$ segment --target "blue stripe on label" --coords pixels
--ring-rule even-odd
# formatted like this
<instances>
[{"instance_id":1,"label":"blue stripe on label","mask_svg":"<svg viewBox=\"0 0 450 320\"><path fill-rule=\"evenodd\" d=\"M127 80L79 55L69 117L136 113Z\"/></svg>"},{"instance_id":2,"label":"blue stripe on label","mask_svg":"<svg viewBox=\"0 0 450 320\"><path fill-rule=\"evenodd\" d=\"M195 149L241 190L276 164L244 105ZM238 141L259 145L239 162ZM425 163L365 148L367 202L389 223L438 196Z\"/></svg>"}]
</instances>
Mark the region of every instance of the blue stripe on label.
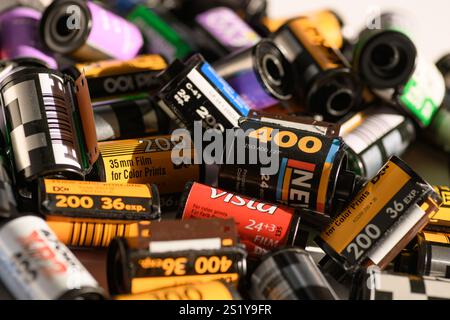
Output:
<instances>
[{"instance_id":1,"label":"blue stripe on label","mask_svg":"<svg viewBox=\"0 0 450 320\"><path fill-rule=\"evenodd\" d=\"M279 173L277 185L277 192L276 196L277 200L281 200L282 198L282 192L284 179L287 163L287 158L283 158L281 161L280 171Z\"/></svg>"},{"instance_id":2,"label":"blue stripe on label","mask_svg":"<svg viewBox=\"0 0 450 320\"><path fill-rule=\"evenodd\" d=\"M334 160L335 156L339 149L341 145L341 144L340 140L336 139L334 139L331 147L330 148L329 152L326 158L326 162L328 163L332 163Z\"/></svg>"},{"instance_id":3,"label":"blue stripe on label","mask_svg":"<svg viewBox=\"0 0 450 320\"><path fill-rule=\"evenodd\" d=\"M247 116L250 110L250 109L242 99L227 82L217 75L213 68L207 63L203 63L201 70L203 74L207 77L228 100L242 116Z\"/></svg>"}]
</instances>

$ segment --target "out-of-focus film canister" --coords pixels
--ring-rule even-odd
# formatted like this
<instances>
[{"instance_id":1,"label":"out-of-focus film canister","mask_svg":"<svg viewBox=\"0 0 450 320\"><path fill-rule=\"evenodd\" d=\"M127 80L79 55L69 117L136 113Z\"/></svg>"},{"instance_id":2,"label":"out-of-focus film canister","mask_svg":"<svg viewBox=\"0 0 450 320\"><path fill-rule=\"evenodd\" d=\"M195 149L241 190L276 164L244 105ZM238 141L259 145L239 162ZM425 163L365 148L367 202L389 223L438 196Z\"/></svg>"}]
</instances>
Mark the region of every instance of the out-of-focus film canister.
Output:
<instances>
[{"instance_id":1,"label":"out-of-focus film canister","mask_svg":"<svg viewBox=\"0 0 450 320\"><path fill-rule=\"evenodd\" d=\"M5 112L8 148L12 148L11 153L15 167L20 179L27 181L32 181L39 177L48 176L55 176L71 178L81 178L91 169L99 154L93 113L86 80L82 75L75 82L70 78L50 69L29 67L18 67L0 83L0 91Z\"/></svg>"},{"instance_id":2,"label":"out-of-focus film canister","mask_svg":"<svg viewBox=\"0 0 450 320\"><path fill-rule=\"evenodd\" d=\"M204 220L193 219L188 221L172 220L156 222L141 230L140 237L131 239L117 238L111 243L108 253L107 268L108 284L111 294L135 294L172 286L196 282L203 282L221 279L236 284L246 271L246 252L238 243L237 231L233 220L213 219Z\"/></svg>"},{"instance_id":3,"label":"out-of-focus film canister","mask_svg":"<svg viewBox=\"0 0 450 320\"><path fill-rule=\"evenodd\" d=\"M360 33L359 38L354 48L354 54L353 67L367 86L373 89L380 89L397 88L407 83L413 74L416 63L417 52L416 48L407 31L402 20L407 18L400 15L392 13L386 13L378 16Z\"/></svg>"},{"instance_id":4,"label":"out-of-focus film canister","mask_svg":"<svg viewBox=\"0 0 450 320\"><path fill-rule=\"evenodd\" d=\"M40 29L42 38L47 47L54 52L65 55L69 55L79 61L95 61L105 59L114 59L127 60L136 56L143 45L143 39L138 27L119 16L97 4L91 1L73 0L58 0L49 5L43 14L41 21Z\"/></svg>"},{"instance_id":5,"label":"out-of-focus film canister","mask_svg":"<svg viewBox=\"0 0 450 320\"><path fill-rule=\"evenodd\" d=\"M339 50L332 47L325 37L319 31L314 19L305 16L290 20L274 33L273 39L292 66L295 78L294 82L298 100L309 112L321 114L327 122L338 120L344 116L351 110L359 107L362 91L362 86L351 70L348 62Z\"/></svg>"},{"instance_id":6,"label":"out-of-focus film canister","mask_svg":"<svg viewBox=\"0 0 450 320\"><path fill-rule=\"evenodd\" d=\"M35 300L66 299L105 299L105 294L96 281L79 261L64 244L59 241L43 219L33 216L23 216L5 223L0 228L0 275L1 279L8 289L16 299Z\"/></svg>"},{"instance_id":7,"label":"out-of-focus film canister","mask_svg":"<svg viewBox=\"0 0 450 320\"><path fill-rule=\"evenodd\" d=\"M375 269L369 269L365 275L360 277L359 282L355 282L352 295L352 299L363 300L446 300L450 299L450 279L431 277L425 277L410 275L381 272Z\"/></svg>"},{"instance_id":8,"label":"out-of-focus film canister","mask_svg":"<svg viewBox=\"0 0 450 320\"><path fill-rule=\"evenodd\" d=\"M417 251L418 249L417 264L417 271L419 275L430 276L450 278L450 233L440 233L426 231L419 233L418 238Z\"/></svg>"},{"instance_id":9,"label":"out-of-focus film canister","mask_svg":"<svg viewBox=\"0 0 450 320\"><path fill-rule=\"evenodd\" d=\"M366 184L342 213L335 217L332 222L315 240L319 245L331 258L345 269L351 272L374 265L384 269L429 221L431 216L437 211L441 201L439 196L428 183L427 183L398 158L393 156L373 179Z\"/></svg>"},{"instance_id":10,"label":"out-of-focus film canister","mask_svg":"<svg viewBox=\"0 0 450 320\"><path fill-rule=\"evenodd\" d=\"M245 50L239 51L224 58L213 64L213 68L217 71L218 75L224 78L243 99L251 109L255 110L262 109L275 105L281 100L287 100L291 98L293 93L293 76L291 68L288 62L272 40L264 39L257 44Z\"/></svg>"},{"instance_id":11,"label":"out-of-focus film canister","mask_svg":"<svg viewBox=\"0 0 450 320\"><path fill-rule=\"evenodd\" d=\"M253 273L251 277L251 284L250 295L252 299L261 300L339 300L336 294L309 254L305 251L297 248L285 248L270 253L264 257L261 263Z\"/></svg>"},{"instance_id":12,"label":"out-of-focus film canister","mask_svg":"<svg viewBox=\"0 0 450 320\"><path fill-rule=\"evenodd\" d=\"M183 63L177 60L171 64L161 76L162 88L158 94L159 99L158 104L178 125L192 129L195 121L202 121L204 129L213 128L223 132L238 125L239 118L248 114L250 109L241 98L213 69L203 58L200 54L196 54Z\"/></svg>"},{"instance_id":13,"label":"out-of-focus film canister","mask_svg":"<svg viewBox=\"0 0 450 320\"><path fill-rule=\"evenodd\" d=\"M249 255L256 256L264 254L269 250L282 247L288 245L296 245L305 247L308 236L306 232L299 230L300 218L293 209L266 203L258 201L254 199L228 192L220 189L197 183L188 183L181 201L178 213L179 218L184 219L208 219L213 218L230 219L234 219L240 236L241 242L245 244Z\"/></svg>"},{"instance_id":14,"label":"out-of-focus film canister","mask_svg":"<svg viewBox=\"0 0 450 320\"><path fill-rule=\"evenodd\" d=\"M442 203L439 209L431 218L430 223L426 226L426 230L442 232L450 233L450 187L446 186L435 186L434 189L438 193L442 200Z\"/></svg>"},{"instance_id":15,"label":"out-of-focus film canister","mask_svg":"<svg viewBox=\"0 0 450 320\"><path fill-rule=\"evenodd\" d=\"M122 99L100 102L95 103L93 107L96 130L98 141L125 139L149 136L152 134L163 134L168 133L170 125L168 116L156 105L151 98L147 97L132 99Z\"/></svg>"},{"instance_id":16,"label":"out-of-focus film canister","mask_svg":"<svg viewBox=\"0 0 450 320\"><path fill-rule=\"evenodd\" d=\"M25 7L17 7L0 14L0 30L2 42L1 51L1 57L4 59L27 58L36 58L45 61L51 68L56 69L57 67L57 63L53 57L43 45L40 38L38 30L39 22L41 18L42 14L38 11L34 9Z\"/></svg>"},{"instance_id":17,"label":"out-of-focus film canister","mask_svg":"<svg viewBox=\"0 0 450 320\"><path fill-rule=\"evenodd\" d=\"M206 35L206 39L203 40L201 46L206 46L219 57L223 57L230 53L256 45L260 39L259 35L235 12L229 8L225 7L217 7L205 11L197 15L195 19L197 27L202 31L201 35Z\"/></svg>"},{"instance_id":18,"label":"out-of-focus film canister","mask_svg":"<svg viewBox=\"0 0 450 320\"><path fill-rule=\"evenodd\" d=\"M188 284L171 287L134 295L120 295L115 297L116 300L241 300L241 296L235 287L223 281L211 281L209 282Z\"/></svg>"},{"instance_id":19,"label":"out-of-focus film canister","mask_svg":"<svg viewBox=\"0 0 450 320\"><path fill-rule=\"evenodd\" d=\"M184 59L193 51L194 47L180 22L178 22L165 11L160 8L153 8L151 9L143 5L137 5L133 11L128 16L129 20L139 27L145 39L145 46L148 52L157 53L162 55L170 62L176 59Z\"/></svg>"},{"instance_id":20,"label":"out-of-focus film canister","mask_svg":"<svg viewBox=\"0 0 450 320\"><path fill-rule=\"evenodd\" d=\"M160 84L157 80L157 75L167 67L165 60L162 56L150 54L151 55L141 55L133 59L124 61L122 60L104 60L91 63L77 64L72 68L65 71L76 77L83 73L87 79L90 92L91 92L91 98L96 100L101 99L106 99L119 96L129 96L142 93L147 94L155 93Z\"/></svg>"},{"instance_id":21,"label":"out-of-focus film canister","mask_svg":"<svg viewBox=\"0 0 450 320\"><path fill-rule=\"evenodd\" d=\"M341 126L341 134L344 141L349 147L347 151L349 168L358 175L366 178L370 178L376 175L379 170L389 159L392 155L401 156L416 137L414 125L410 119L391 108L375 105L370 108L357 114L345 122Z\"/></svg>"},{"instance_id":22,"label":"out-of-focus film canister","mask_svg":"<svg viewBox=\"0 0 450 320\"><path fill-rule=\"evenodd\" d=\"M202 166L197 164L185 165L177 165L172 162L172 151L178 140L175 136L156 136L147 138L112 141L99 143L99 148L101 152L101 156L97 164L97 174L100 181L115 183L152 183L157 184L161 199L161 207L164 209L178 207L179 198L184 189L185 185L188 181L202 181L203 177L203 171ZM195 152L192 146L192 158Z\"/></svg>"},{"instance_id":23,"label":"out-of-focus film canister","mask_svg":"<svg viewBox=\"0 0 450 320\"><path fill-rule=\"evenodd\" d=\"M305 208L332 216L353 192L355 178L353 173L346 171L346 157L345 148L342 141L337 135L339 131L333 124L316 122L307 118L291 117L269 117L265 115L259 118L249 118L241 119L240 127L243 131L252 130L248 137L248 144L251 139L257 139L262 146L270 146L271 142L278 146L279 156L275 161L279 161L279 168L278 173L271 175L261 175L261 165L226 164L221 166L218 183L221 188L297 208ZM243 151L249 153L248 148Z\"/></svg>"}]
</instances>

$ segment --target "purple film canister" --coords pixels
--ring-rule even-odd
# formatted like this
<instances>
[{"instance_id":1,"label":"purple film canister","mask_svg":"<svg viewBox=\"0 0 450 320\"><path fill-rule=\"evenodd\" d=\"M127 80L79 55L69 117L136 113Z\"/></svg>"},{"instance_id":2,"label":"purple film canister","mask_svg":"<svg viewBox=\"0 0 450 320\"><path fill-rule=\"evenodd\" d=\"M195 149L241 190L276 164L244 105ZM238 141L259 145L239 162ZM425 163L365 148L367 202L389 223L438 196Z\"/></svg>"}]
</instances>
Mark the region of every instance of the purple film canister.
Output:
<instances>
[{"instance_id":1,"label":"purple film canister","mask_svg":"<svg viewBox=\"0 0 450 320\"><path fill-rule=\"evenodd\" d=\"M40 27L43 40L47 47L53 51L62 54L67 54L79 61L94 61L106 59L128 60L134 58L139 52L143 45L143 38L137 26L108 10L90 1L74 0L60 0L52 3L44 12Z\"/></svg>"},{"instance_id":2,"label":"purple film canister","mask_svg":"<svg viewBox=\"0 0 450 320\"><path fill-rule=\"evenodd\" d=\"M257 44L260 40L259 35L247 25L247 23L240 18L233 10L225 7L218 7L206 11L196 16L196 22L229 52L234 52L239 49L251 47Z\"/></svg>"},{"instance_id":3,"label":"purple film canister","mask_svg":"<svg viewBox=\"0 0 450 320\"><path fill-rule=\"evenodd\" d=\"M263 39L259 43L252 47L238 51L216 62L213 67L221 77L223 77L253 110L259 110L267 108L274 105L281 100L287 100L292 97L293 89L293 77L290 65L274 42L268 39Z\"/></svg>"},{"instance_id":4,"label":"purple film canister","mask_svg":"<svg viewBox=\"0 0 450 320\"><path fill-rule=\"evenodd\" d=\"M39 35L38 28L41 17L41 13L38 11L30 8L22 7L18 7L5 12L0 15L1 52L2 59L33 58L40 60L46 63L50 68L57 69L58 65L51 53L46 50L41 42Z\"/></svg>"}]
</instances>

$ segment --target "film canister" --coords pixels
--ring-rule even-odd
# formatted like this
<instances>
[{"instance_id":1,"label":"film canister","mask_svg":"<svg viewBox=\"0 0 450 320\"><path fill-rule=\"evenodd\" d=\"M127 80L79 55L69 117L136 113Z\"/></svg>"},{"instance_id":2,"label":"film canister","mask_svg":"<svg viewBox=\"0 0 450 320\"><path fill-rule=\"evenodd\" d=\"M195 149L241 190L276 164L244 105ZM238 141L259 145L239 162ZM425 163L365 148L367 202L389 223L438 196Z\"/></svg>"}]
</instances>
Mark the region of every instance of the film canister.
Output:
<instances>
[{"instance_id":1,"label":"film canister","mask_svg":"<svg viewBox=\"0 0 450 320\"><path fill-rule=\"evenodd\" d=\"M412 75L406 84L397 89L390 88L384 89L374 89L373 92L386 101L394 105L400 111L408 115L422 129L429 126L444 101L446 90L444 78L435 65L429 61L419 56L416 60L416 66Z\"/></svg>"},{"instance_id":2,"label":"film canister","mask_svg":"<svg viewBox=\"0 0 450 320\"><path fill-rule=\"evenodd\" d=\"M257 139L261 146L268 147L273 143L278 147L278 172L273 175L261 175L261 165L247 164L225 164L220 167L218 183L219 187L249 196L259 198L297 208L305 208L332 216L346 204L355 187L355 175L346 169L347 158L344 144L338 136L338 131L333 124L322 125L315 121L307 118L293 117L289 120L271 117L261 117L259 118L243 118L240 122L240 129L251 132L247 137L247 144L253 143L249 139ZM244 153L250 153L249 149L245 149Z\"/></svg>"},{"instance_id":3,"label":"film canister","mask_svg":"<svg viewBox=\"0 0 450 320\"><path fill-rule=\"evenodd\" d=\"M361 268L366 268L374 265L384 269L430 220L430 216L437 211L441 201L439 196L428 183L421 178L397 157L393 156L372 180L365 184L359 193L355 196L346 209L336 216L329 226L325 228L315 241L328 255L327 259L321 261L322 266L326 264L330 258L351 274Z\"/></svg>"},{"instance_id":4,"label":"film canister","mask_svg":"<svg viewBox=\"0 0 450 320\"><path fill-rule=\"evenodd\" d=\"M424 231L419 233L417 239L417 271L419 275L450 278L450 233L440 233Z\"/></svg>"},{"instance_id":5,"label":"film canister","mask_svg":"<svg viewBox=\"0 0 450 320\"><path fill-rule=\"evenodd\" d=\"M86 81L82 75L75 81L71 78L50 69L31 67L17 67L0 84L0 91L4 108L6 123L6 140L11 160L15 165L15 171L22 182L31 182L40 177L46 176L72 178L83 178L85 174L89 172L99 155L93 112Z\"/></svg>"},{"instance_id":6,"label":"film canister","mask_svg":"<svg viewBox=\"0 0 450 320\"><path fill-rule=\"evenodd\" d=\"M0 219L10 218L17 210L17 204L14 193L11 180L10 173L10 167L6 155L0 155Z\"/></svg>"},{"instance_id":7,"label":"film canister","mask_svg":"<svg viewBox=\"0 0 450 320\"><path fill-rule=\"evenodd\" d=\"M159 55L141 55L130 60L104 60L91 63L77 64L73 67L69 68L65 72L76 78L83 72L87 80L92 100L105 99L109 99L119 96L130 96L138 94L150 94L155 93L159 86L157 79L157 75L167 67L165 60Z\"/></svg>"},{"instance_id":8,"label":"film canister","mask_svg":"<svg viewBox=\"0 0 450 320\"><path fill-rule=\"evenodd\" d=\"M326 121L337 121L353 109L359 108L362 92L362 87L358 79L352 71L348 62L339 50L332 47L320 32L313 19L306 16L290 20L271 36L293 68L296 98L309 112L321 114Z\"/></svg>"},{"instance_id":9,"label":"film canister","mask_svg":"<svg viewBox=\"0 0 450 320\"><path fill-rule=\"evenodd\" d=\"M178 212L178 218L183 219L205 219L216 218L227 219L234 218L241 241L246 245L247 252L251 256L260 256L264 254L269 250L290 245L305 247L308 236L306 232L299 230L300 216L296 215L295 210L281 206L265 203L258 200L228 192L220 189L194 182L190 182L186 186L184 194L181 198L180 205Z\"/></svg>"},{"instance_id":10,"label":"film canister","mask_svg":"<svg viewBox=\"0 0 450 320\"><path fill-rule=\"evenodd\" d=\"M78 300L97 300L105 298L105 294L93 277L66 246L60 242L43 219L35 216L23 216L4 223L0 227L0 278L15 298L22 300L47 300L51 299Z\"/></svg>"},{"instance_id":11,"label":"film canister","mask_svg":"<svg viewBox=\"0 0 450 320\"><path fill-rule=\"evenodd\" d=\"M203 166L198 164L184 165L177 165L172 162L172 150L176 145L177 138L174 134L173 136L157 136L139 139L119 140L99 143L99 147L101 156L96 166L96 179L101 181L113 183L153 183L157 185L159 191L162 210L173 209L178 208L179 198L184 189L186 183L190 181L202 181L203 177ZM193 146L191 156L194 157L195 150Z\"/></svg>"},{"instance_id":12,"label":"film canister","mask_svg":"<svg viewBox=\"0 0 450 320\"><path fill-rule=\"evenodd\" d=\"M141 221L160 220L161 214L158 191L156 185L134 184L125 184L64 180L40 179L38 186L37 200L39 205L38 210L45 218L52 229L61 241L70 247L107 247L109 243L115 236L130 237L136 237L137 223Z\"/></svg>"},{"instance_id":13,"label":"film canister","mask_svg":"<svg viewBox=\"0 0 450 320\"><path fill-rule=\"evenodd\" d=\"M256 110L263 109L275 105L281 100L287 100L291 98L293 94L293 89L292 82L293 76L290 65L276 45L272 40L264 39L257 44L247 49L233 53L214 63L213 67L217 74L226 80L235 91L241 96L244 101L251 109Z\"/></svg>"},{"instance_id":14,"label":"film canister","mask_svg":"<svg viewBox=\"0 0 450 320\"><path fill-rule=\"evenodd\" d=\"M202 12L195 17L195 21L194 32L197 32L196 38L201 48L205 48L209 51L213 52L218 57L224 57L231 53L256 45L260 41L260 36L235 12L229 8L225 7L216 7Z\"/></svg>"},{"instance_id":15,"label":"film canister","mask_svg":"<svg viewBox=\"0 0 450 320\"><path fill-rule=\"evenodd\" d=\"M357 41L354 47L353 58L353 67L367 86L372 89L394 89L406 84L412 76L416 64L417 52L415 45L408 34L403 22L404 16L393 13L384 13L374 18L373 23L377 24L376 29L371 23L360 33Z\"/></svg>"},{"instance_id":16,"label":"film canister","mask_svg":"<svg viewBox=\"0 0 450 320\"><path fill-rule=\"evenodd\" d=\"M99 141L126 139L141 137L158 134L158 135L168 133L170 126L169 118L156 104L150 97L141 97L133 99L121 99L109 101L98 102L93 105L94 117L98 142Z\"/></svg>"},{"instance_id":17,"label":"film canister","mask_svg":"<svg viewBox=\"0 0 450 320\"><path fill-rule=\"evenodd\" d=\"M304 250L296 248L284 248L270 253L263 257L263 260L251 276L251 284L250 295L252 299L259 300L339 300L336 294L309 254Z\"/></svg>"},{"instance_id":18,"label":"film canister","mask_svg":"<svg viewBox=\"0 0 450 320\"><path fill-rule=\"evenodd\" d=\"M224 281L216 280L217 281L204 282L200 282L189 284L170 287L139 294L123 295L116 296L114 300L240 300L242 299L235 287Z\"/></svg>"},{"instance_id":19,"label":"film canister","mask_svg":"<svg viewBox=\"0 0 450 320\"><path fill-rule=\"evenodd\" d=\"M202 121L203 127L216 129L222 132L226 129L230 129L238 125L239 118L247 115L250 109L241 98L213 69L203 58L201 55L197 54L190 58L184 63L178 60L174 61L160 76L162 87L158 94L158 104L169 116L173 120L180 126L193 130L194 121Z\"/></svg>"},{"instance_id":20,"label":"film canister","mask_svg":"<svg viewBox=\"0 0 450 320\"><path fill-rule=\"evenodd\" d=\"M446 300L450 299L450 279L431 277L424 277L413 275L402 274L382 272L376 269L372 269L362 273L362 275L358 276L352 289L351 299L362 300Z\"/></svg>"},{"instance_id":21,"label":"film canister","mask_svg":"<svg viewBox=\"0 0 450 320\"><path fill-rule=\"evenodd\" d=\"M160 7L149 8L143 5L137 5L132 12L128 15L128 19L140 28L145 40L145 45L146 51L159 54L163 56L170 62L176 59L184 59L193 52L196 46L191 39L191 35L186 27L166 10Z\"/></svg>"},{"instance_id":22,"label":"film canister","mask_svg":"<svg viewBox=\"0 0 450 320\"><path fill-rule=\"evenodd\" d=\"M148 235L133 239L115 238L108 249L107 267L108 286L112 295L123 294L135 294L167 287L195 282L203 282L222 279L230 283L237 284L238 280L246 274L246 252L238 243L237 231L233 220L213 219L204 220L194 219L186 221L170 220L152 223L147 230Z\"/></svg>"},{"instance_id":23,"label":"film canister","mask_svg":"<svg viewBox=\"0 0 450 320\"><path fill-rule=\"evenodd\" d=\"M105 59L114 59L127 60L137 56L143 45L143 39L138 27L119 16L97 4L91 1L73 0L58 0L51 3L46 9L43 14L40 25L41 38L47 47L53 52L65 55L69 55L79 61L95 61Z\"/></svg>"},{"instance_id":24,"label":"film canister","mask_svg":"<svg viewBox=\"0 0 450 320\"><path fill-rule=\"evenodd\" d=\"M427 230L433 231L450 233L450 187L446 186L435 186L434 189L439 195L441 197L442 201L441 205L439 209L431 218L430 223L424 228Z\"/></svg>"},{"instance_id":25,"label":"film canister","mask_svg":"<svg viewBox=\"0 0 450 320\"><path fill-rule=\"evenodd\" d=\"M389 159L393 155L400 156L403 154L416 137L414 123L407 117L395 110L386 106L376 104L365 110L358 113L341 125L341 136L348 147L347 151L349 168L358 175L366 178L370 178L376 175L379 170Z\"/></svg>"},{"instance_id":26,"label":"film canister","mask_svg":"<svg viewBox=\"0 0 450 320\"><path fill-rule=\"evenodd\" d=\"M34 9L25 7L17 7L0 14L0 31L2 44L1 47L1 59L10 59L27 57L28 58L33 57L44 61L53 69L57 69L57 63L50 52L43 46L38 31L39 24L42 14L38 11Z\"/></svg>"}]
</instances>

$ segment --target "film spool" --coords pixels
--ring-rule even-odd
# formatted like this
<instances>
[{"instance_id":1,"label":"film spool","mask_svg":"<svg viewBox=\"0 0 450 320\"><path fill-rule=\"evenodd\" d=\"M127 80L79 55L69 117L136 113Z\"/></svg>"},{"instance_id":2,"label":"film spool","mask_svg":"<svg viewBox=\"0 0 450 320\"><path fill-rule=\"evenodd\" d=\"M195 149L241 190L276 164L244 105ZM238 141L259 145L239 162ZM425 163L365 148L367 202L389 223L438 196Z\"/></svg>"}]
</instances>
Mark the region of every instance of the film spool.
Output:
<instances>
[{"instance_id":1,"label":"film spool","mask_svg":"<svg viewBox=\"0 0 450 320\"><path fill-rule=\"evenodd\" d=\"M230 129L238 125L239 118L248 114L250 109L241 98L213 69L203 58L201 55L197 54L190 58L184 63L176 61L169 66L160 76L162 86L158 96L158 104L168 115L173 120L181 127L187 128L193 131L195 121L201 121L204 128L216 129L222 132L226 129Z\"/></svg>"},{"instance_id":2,"label":"film spool","mask_svg":"<svg viewBox=\"0 0 450 320\"><path fill-rule=\"evenodd\" d=\"M147 236L133 239L115 238L108 249L107 268L108 284L111 294L134 294L182 284L223 279L228 282L236 284L240 277L244 276L246 271L246 253L244 249L237 245L237 233L232 220L211 219L207 220L194 219L187 221L165 221L152 224L150 229L142 230L141 234L146 232Z\"/></svg>"},{"instance_id":3,"label":"film spool","mask_svg":"<svg viewBox=\"0 0 450 320\"><path fill-rule=\"evenodd\" d=\"M450 234L427 232L420 232L417 239L418 241L418 251L417 270L419 275L440 277L446 278L450 278Z\"/></svg>"},{"instance_id":4,"label":"film spool","mask_svg":"<svg viewBox=\"0 0 450 320\"><path fill-rule=\"evenodd\" d=\"M105 294L96 281L67 247L59 241L43 219L33 216L23 216L7 222L0 227L0 262L2 266L0 276L5 285L16 299L27 300L49 300L53 299L74 300L99 300L105 298ZM24 270L23 266L28 266Z\"/></svg>"},{"instance_id":5,"label":"film spool","mask_svg":"<svg viewBox=\"0 0 450 320\"><path fill-rule=\"evenodd\" d=\"M125 99L102 102L95 103L93 107L95 123L98 141L126 139L148 136L152 134L157 135L168 133L170 125L167 115L160 110L150 97L131 99Z\"/></svg>"},{"instance_id":6,"label":"film spool","mask_svg":"<svg viewBox=\"0 0 450 320\"><path fill-rule=\"evenodd\" d=\"M272 37L289 62L294 70L294 78L296 98L300 104L305 106L308 112L322 114L325 121L337 121L353 110L359 107L362 91L362 87L350 68L348 63L340 51L330 45L317 27L314 19L305 16L290 20L277 30Z\"/></svg>"},{"instance_id":7,"label":"film spool","mask_svg":"<svg viewBox=\"0 0 450 320\"><path fill-rule=\"evenodd\" d=\"M265 256L261 263L253 273L251 277L251 285L250 294L252 299L259 300L338 300L338 297L314 262L310 255L306 251L296 248L285 248L273 252Z\"/></svg>"},{"instance_id":8,"label":"film spool","mask_svg":"<svg viewBox=\"0 0 450 320\"><path fill-rule=\"evenodd\" d=\"M373 89L380 89L397 88L407 83L413 74L416 62L417 51L414 43L408 34L405 25L402 21L406 18L395 13L385 13L373 19L375 20L365 29L360 33L358 41L355 46L353 55L354 57L353 66L367 86ZM378 24L376 28L372 27L374 23Z\"/></svg>"},{"instance_id":9,"label":"film spool","mask_svg":"<svg viewBox=\"0 0 450 320\"><path fill-rule=\"evenodd\" d=\"M72 114L75 108L71 99L70 81L61 74L49 69L26 67L18 67L2 81L0 88L5 108L8 139L11 145L13 162L19 179L27 181L32 181L39 177L50 176L72 178L82 178L89 167L87 150L81 148L85 146L85 141L79 141L78 135L83 136L83 129L79 128ZM95 160L95 154L91 154L90 159Z\"/></svg>"},{"instance_id":10,"label":"film spool","mask_svg":"<svg viewBox=\"0 0 450 320\"><path fill-rule=\"evenodd\" d=\"M47 7L42 16L40 30L43 41L48 48L53 52L65 55L69 55L79 61L94 61L111 58L126 60L133 58L138 54L143 44L143 38L138 28L121 17L107 10L95 3L90 1L72 0L55 1Z\"/></svg>"},{"instance_id":11,"label":"film spool","mask_svg":"<svg viewBox=\"0 0 450 320\"><path fill-rule=\"evenodd\" d=\"M0 27L2 38L2 58L10 60L17 58L34 58L45 61L52 69L57 69L57 63L51 54L44 48L38 33L37 31L42 14L35 9L23 7L16 7L0 14Z\"/></svg>"},{"instance_id":12,"label":"film spool","mask_svg":"<svg viewBox=\"0 0 450 320\"><path fill-rule=\"evenodd\" d=\"M346 209L336 216L330 225L314 240L328 255L332 259L348 272L355 272L359 269L374 266L384 269L429 221L431 215L438 210L441 200L432 187L421 178L397 157L393 156L370 182L366 183L359 193L355 196ZM321 261L322 266L327 264L328 260Z\"/></svg>"},{"instance_id":13,"label":"film spool","mask_svg":"<svg viewBox=\"0 0 450 320\"><path fill-rule=\"evenodd\" d=\"M349 127L341 131L342 137L344 141L349 148L347 151L349 168L358 175L367 178L373 177L392 155L401 156L416 137L414 123L403 115L390 108L381 106L373 106L369 109L361 112L357 114L344 123L341 128Z\"/></svg>"},{"instance_id":14,"label":"film spool","mask_svg":"<svg viewBox=\"0 0 450 320\"><path fill-rule=\"evenodd\" d=\"M246 246L247 251L251 257L264 255L269 250L289 245L297 245L304 248L308 237L307 233L299 230L299 226L301 219L292 209L265 203L244 196L231 193L213 187L191 182L186 185L184 193L181 199L177 217L181 219L201 219L218 218L225 219L232 218L236 221L236 225L241 240Z\"/></svg>"},{"instance_id":15,"label":"film spool","mask_svg":"<svg viewBox=\"0 0 450 320\"><path fill-rule=\"evenodd\" d=\"M291 98L293 93L291 68L289 64L273 41L268 39L264 39L254 46L226 57L213 64L213 67L221 77L223 77L243 99L250 108L256 110L263 109L276 104L281 100L287 100Z\"/></svg>"}]
</instances>

